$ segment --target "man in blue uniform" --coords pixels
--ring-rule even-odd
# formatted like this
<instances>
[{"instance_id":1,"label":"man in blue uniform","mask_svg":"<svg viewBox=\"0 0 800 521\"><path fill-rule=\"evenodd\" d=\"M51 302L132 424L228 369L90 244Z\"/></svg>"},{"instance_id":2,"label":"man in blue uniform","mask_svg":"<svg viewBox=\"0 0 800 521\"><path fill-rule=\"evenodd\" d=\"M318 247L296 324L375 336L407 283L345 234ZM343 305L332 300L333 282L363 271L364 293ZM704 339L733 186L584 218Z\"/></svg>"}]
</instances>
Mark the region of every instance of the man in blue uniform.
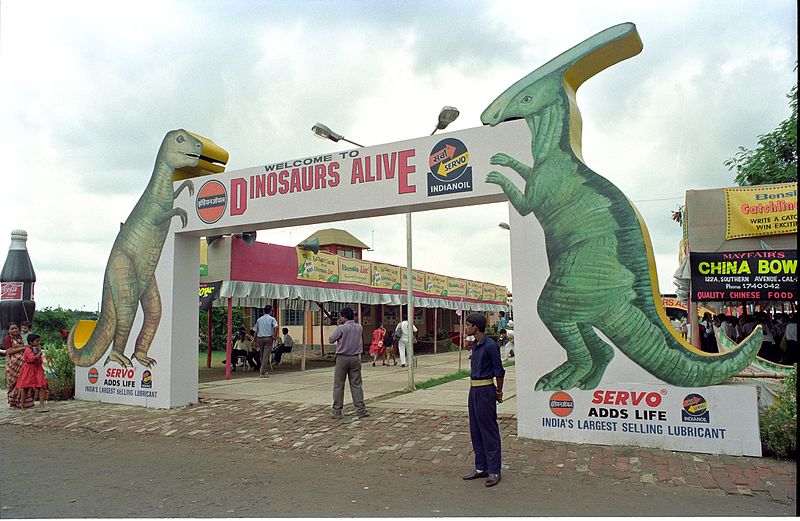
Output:
<instances>
[{"instance_id":1,"label":"man in blue uniform","mask_svg":"<svg viewBox=\"0 0 800 521\"><path fill-rule=\"evenodd\" d=\"M501 443L496 410L496 403L502 401L505 370L502 365L498 346L494 340L485 336L486 320L483 314L473 313L466 318L465 334L476 337L472 347L471 362L470 387L468 401L470 432L475 459L475 470L462 478L466 481L481 478L486 478L485 487L493 487L501 481Z\"/></svg>"}]
</instances>

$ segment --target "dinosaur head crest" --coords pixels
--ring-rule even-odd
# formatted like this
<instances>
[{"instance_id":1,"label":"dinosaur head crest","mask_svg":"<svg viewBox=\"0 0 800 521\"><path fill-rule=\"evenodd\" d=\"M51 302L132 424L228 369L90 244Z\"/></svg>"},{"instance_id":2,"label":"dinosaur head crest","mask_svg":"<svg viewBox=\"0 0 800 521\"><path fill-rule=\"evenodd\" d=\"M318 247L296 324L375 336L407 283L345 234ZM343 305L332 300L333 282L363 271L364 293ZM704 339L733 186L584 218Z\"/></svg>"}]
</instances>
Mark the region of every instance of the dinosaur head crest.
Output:
<instances>
[{"instance_id":1,"label":"dinosaur head crest","mask_svg":"<svg viewBox=\"0 0 800 521\"><path fill-rule=\"evenodd\" d=\"M201 142L184 129L179 129L168 132L163 141L158 154L159 159L163 161L172 169L187 167L192 167L197 165L201 156L203 146Z\"/></svg>"},{"instance_id":2,"label":"dinosaur head crest","mask_svg":"<svg viewBox=\"0 0 800 521\"><path fill-rule=\"evenodd\" d=\"M509 89L494 101L481 115L481 122L493 126L504 121L528 117L539 113L547 107L557 103L563 90L563 86L560 75L552 74L536 79L530 83L515 89Z\"/></svg>"},{"instance_id":3,"label":"dinosaur head crest","mask_svg":"<svg viewBox=\"0 0 800 521\"><path fill-rule=\"evenodd\" d=\"M493 126L510 119L515 119L533 115L557 101L557 98L565 89L573 94L584 81L608 67L637 54L643 49L634 23L623 23L604 30L556 57L515 83L499 96L481 115L481 123Z\"/></svg>"}]
</instances>

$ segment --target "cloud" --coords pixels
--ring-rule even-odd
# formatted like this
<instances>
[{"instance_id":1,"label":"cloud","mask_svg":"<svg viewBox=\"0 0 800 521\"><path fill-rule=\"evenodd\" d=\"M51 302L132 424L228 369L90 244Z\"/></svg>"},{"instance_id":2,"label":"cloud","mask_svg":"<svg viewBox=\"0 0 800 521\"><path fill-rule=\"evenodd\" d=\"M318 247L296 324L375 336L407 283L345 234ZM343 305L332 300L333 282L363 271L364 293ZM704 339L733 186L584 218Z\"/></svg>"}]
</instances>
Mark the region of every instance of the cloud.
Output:
<instances>
[{"instance_id":1,"label":"cloud","mask_svg":"<svg viewBox=\"0 0 800 521\"><path fill-rule=\"evenodd\" d=\"M658 260L662 291L671 291L680 231L669 215L681 202L685 189L730 186L734 177L721 163L788 116L787 92L795 82L797 8L792 1L769 2L754 10L751 2L674 2L657 4L625 1L609 5L583 0L556 5L517 1L409 2L145 1L135 4L79 0L64 2L33 0L0 3L0 149L14 198L0 206L0 239L16 227L29 230L29 246L39 278L36 295L42 305L89 306L99 300L103 268L120 222L125 220L148 180L163 134L180 127L208 136L231 153L228 171L348 148L314 137L309 130L317 120L367 146L430 134L442 105L455 105L462 111L452 130L478 126L480 113L501 91L548 60L600 30L627 20L636 23L644 44L644 52L590 79L577 94L584 121L583 145L585 161L635 201L649 227ZM507 234L496 223L509 220L506 204L414 214L414 266L429 271L510 285ZM346 222L349 231L370 245L374 229L374 259L404 265L404 215ZM258 233L281 244L295 243L323 225ZM492 255L475 255L476 243Z\"/></svg>"}]
</instances>

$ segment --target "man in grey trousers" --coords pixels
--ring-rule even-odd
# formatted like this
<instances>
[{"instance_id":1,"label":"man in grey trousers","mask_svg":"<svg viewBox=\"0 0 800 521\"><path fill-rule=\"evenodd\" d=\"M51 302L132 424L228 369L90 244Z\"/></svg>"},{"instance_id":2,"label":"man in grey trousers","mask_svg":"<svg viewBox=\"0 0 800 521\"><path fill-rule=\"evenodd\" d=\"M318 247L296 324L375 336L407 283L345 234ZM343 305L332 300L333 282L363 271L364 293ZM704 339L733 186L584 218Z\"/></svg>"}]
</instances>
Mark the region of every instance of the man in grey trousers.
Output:
<instances>
[{"instance_id":1,"label":"man in grey trousers","mask_svg":"<svg viewBox=\"0 0 800 521\"><path fill-rule=\"evenodd\" d=\"M337 343L333 393L333 406L331 418L337 420L342 418L345 379L348 379L353 403L356 409L357 416L362 417L370 416L365 407L362 387L361 364L361 354L363 350L363 331L362 326L354 321L354 314L352 308L346 307L341 310L337 329L329 336L329 343Z\"/></svg>"}]
</instances>

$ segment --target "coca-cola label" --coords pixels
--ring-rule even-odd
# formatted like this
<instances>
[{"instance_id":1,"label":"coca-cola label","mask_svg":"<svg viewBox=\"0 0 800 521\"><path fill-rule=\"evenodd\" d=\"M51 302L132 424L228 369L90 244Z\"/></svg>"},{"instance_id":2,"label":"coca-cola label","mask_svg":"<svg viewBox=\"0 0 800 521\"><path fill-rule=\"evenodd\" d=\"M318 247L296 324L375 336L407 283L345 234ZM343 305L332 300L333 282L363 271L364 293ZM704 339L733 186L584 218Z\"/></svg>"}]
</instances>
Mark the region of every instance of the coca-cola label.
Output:
<instances>
[{"instance_id":1,"label":"coca-cola label","mask_svg":"<svg viewBox=\"0 0 800 521\"><path fill-rule=\"evenodd\" d=\"M23 282L0 282L0 300L5 301L7 300L12 301L21 301L23 298Z\"/></svg>"}]
</instances>

